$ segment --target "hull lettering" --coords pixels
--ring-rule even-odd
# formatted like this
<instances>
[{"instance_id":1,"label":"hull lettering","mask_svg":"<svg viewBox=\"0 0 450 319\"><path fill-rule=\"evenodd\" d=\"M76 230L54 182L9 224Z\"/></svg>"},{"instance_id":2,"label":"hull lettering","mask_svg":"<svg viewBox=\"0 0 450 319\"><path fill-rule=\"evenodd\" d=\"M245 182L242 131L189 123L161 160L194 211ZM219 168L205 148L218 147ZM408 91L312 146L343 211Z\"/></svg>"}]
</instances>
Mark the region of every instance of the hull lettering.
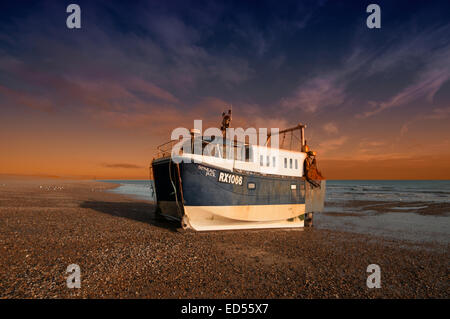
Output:
<instances>
[{"instance_id":1,"label":"hull lettering","mask_svg":"<svg viewBox=\"0 0 450 319\"><path fill-rule=\"evenodd\" d=\"M219 182L232 184L239 185L241 186L243 183L243 176L236 175L228 173L222 172L220 172L218 180Z\"/></svg>"}]
</instances>

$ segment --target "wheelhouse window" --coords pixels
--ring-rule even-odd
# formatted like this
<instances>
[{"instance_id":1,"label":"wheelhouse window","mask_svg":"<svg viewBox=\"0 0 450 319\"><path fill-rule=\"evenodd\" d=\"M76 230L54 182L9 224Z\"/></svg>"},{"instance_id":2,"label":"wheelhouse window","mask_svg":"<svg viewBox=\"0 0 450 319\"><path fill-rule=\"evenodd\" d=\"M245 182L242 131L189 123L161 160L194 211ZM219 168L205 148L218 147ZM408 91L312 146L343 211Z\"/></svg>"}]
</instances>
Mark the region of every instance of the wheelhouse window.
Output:
<instances>
[{"instance_id":1,"label":"wheelhouse window","mask_svg":"<svg viewBox=\"0 0 450 319\"><path fill-rule=\"evenodd\" d=\"M293 162L292 164L293 161L292 160L292 157L289 161L290 165L290 169L292 169L293 164L292 166Z\"/></svg>"},{"instance_id":2,"label":"wheelhouse window","mask_svg":"<svg viewBox=\"0 0 450 319\"><path fill-rule=\"evenodd\" d=\"M287 158L284 158L284 168L287 168Z\"/></svg>"},{"instance_id":3,"label":"wheelhouse window","mask_svg":"<svg viewBox=\"0 0 450 319\"><path fill-rule=\"evenodd\" d=\"M253 156L252 149L250 146L246 145L245 148L245 161L250 162L254 161L253 160Z\"/></svg>"},{"instance_id":4,"label":"wheelhouse window","mask_svg":"<svg viewBox=\"0 0 450 319\"><path fill-rule=\"evenodd\" d=\"M298 169L298 161L299 160L295 159L295 169Z\"/></svg>"},{"instance_id":5,"label":"wheelhouse window","mask_svg":"<svg viewBox=\"0 0 450 319\"><path fill-rule=\"evenodd\" d=\"M263 166L263 155L260 155L260 166Z\"/></svg>"},{"instance_id":6,"label":"wheelhouse window","mask_svg":"<svg viewBox=\"0 0 450 319\"><path fill-rule=\"evenodd\" d=\"M273 167L276 167L276 158L274 155L272 159L273 159Z\"/></svg>"},{"instance_id":7,"label":"wheelhouse window","mask_svg":"<svg viewBox=\"0 0 450 319\"><path fill-rule=\"evenodd\" d=\"M266 159L267 160L266 165L268 168L270 165L270 158L268 155Z\"/></svg>"}]
</instances>

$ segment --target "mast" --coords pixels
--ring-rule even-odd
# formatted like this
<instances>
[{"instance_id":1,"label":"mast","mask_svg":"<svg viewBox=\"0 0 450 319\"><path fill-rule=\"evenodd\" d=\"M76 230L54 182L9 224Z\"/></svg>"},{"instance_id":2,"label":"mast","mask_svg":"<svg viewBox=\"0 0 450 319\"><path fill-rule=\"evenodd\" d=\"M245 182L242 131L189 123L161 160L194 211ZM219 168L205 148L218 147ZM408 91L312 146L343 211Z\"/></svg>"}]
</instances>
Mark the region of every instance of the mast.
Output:
<instances>
[{"instance_id":1,"label":"mast","mask_svg":"<svg viewBox=\"0 0 450 319\"><path fill-rule=\"evenodd\" d=\"M305 142L305 137L304 130L306 127L306 125L299 123L297 126L285 129L280 131L276 133L271 133L273 132L268 133L266 142L266 146L269 141L272 135L289 133L294 131L299 130L300 132L301 138L300 136L301 142L301 151L304 152L306 143Z\"/></svg>"}]
</instances>

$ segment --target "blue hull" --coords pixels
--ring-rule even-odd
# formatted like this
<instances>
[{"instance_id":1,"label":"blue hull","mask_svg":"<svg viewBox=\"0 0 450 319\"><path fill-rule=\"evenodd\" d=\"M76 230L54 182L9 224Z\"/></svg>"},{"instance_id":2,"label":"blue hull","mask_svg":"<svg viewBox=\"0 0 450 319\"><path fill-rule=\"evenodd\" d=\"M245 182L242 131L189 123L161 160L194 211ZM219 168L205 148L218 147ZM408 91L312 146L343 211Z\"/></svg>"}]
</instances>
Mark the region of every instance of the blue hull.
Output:
<instances>
[{"instance_id":1,"label":"blue hull","mask_svg":"<svg viewBox=\"0 0 450 319\"><path fill-rule=\"evenodd\" d=\"M305 204L305 181L299 177L266 176L248 172L231 172L211 165L192 163L180 163L179 168L172 162L167 159L152 164L158 201L177 201L181 204L189 206L219 206L242 205L266 205L289 204Z\"/></svg>"},{"instance_id":2,"label":"blue hull","mask_svg":"<svg viewBox=\"0 0 450 319\"><path fill-rule=\"evenodd\" d=\"M284 177L266 176L251 174L247 172L236 173L217 168L210 165L190 163L181 163L180 165L184 204L190 206L215 206L248 205L305 204L305 182L299 177Z\"/></svg>"},{"instance_id":3,"label":"blue hull","mask_svg":"<svg viewBox=\"0 0 450 319\"><path fill-rule=\"evenodd\" d=\"M325 181L321 182L322 187L313 189L310 184L300 177L268 175L245 171L230 171L210 164L186 163L174 164L169 158L154 161L152 164L159 212L164 216L181 220L183 227L198 230L210 230L266 228L304 227L305 213L316 211L320 211L323 204Z\"/></svg>"}]
</instances>

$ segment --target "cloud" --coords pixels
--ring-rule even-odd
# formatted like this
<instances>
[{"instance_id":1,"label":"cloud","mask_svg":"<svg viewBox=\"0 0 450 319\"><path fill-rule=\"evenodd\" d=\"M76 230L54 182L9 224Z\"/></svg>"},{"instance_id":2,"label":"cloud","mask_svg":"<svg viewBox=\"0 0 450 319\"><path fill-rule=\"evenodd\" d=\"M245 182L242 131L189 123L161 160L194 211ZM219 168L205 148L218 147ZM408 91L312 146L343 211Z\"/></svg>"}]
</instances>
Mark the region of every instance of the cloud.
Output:
<instances>
[{"instance_id":1,"label":"cloud","mask_svg":"<svg viewBox=\"0 0 450 319\"><path fill-rule=\"evenodd\" d=\"M414 158L414 156L410 154L406 154L401 152L391 152L393 153L385 152L378 152L374 154L365 154L361 153L353 155L354 156L347 158L350 160L368 161L385 160L406 160Z\"/></svg>"},{"instance_id":2,"label":"cloud","mask_svg":"<svg viewBox=\"0 0 450 319\"><path fill-rule=\"evenodd\" d=\"M361 147L380 147L386 144L384 141L372 141L364 140L359 143L360 148Z\"/></svg>"},{"instance_id":3,"label":"cloud","mask_svg":"<svg viewBox=\"0 0 450 319\"><path fill-rule=\"evenodd\" d=\"M107 3L89 8L84 17L87 25L95 15L97 23L77 32L67 33L67 29L57 26L60 22L51 10L59 9L60 4L47 3L39 8L39 14L33 14L26 17L26 23L6 23L5 28L11 36L2 38L0 53L0 84L11 98L16 91L25 97L20 101L17 96L11 101L19 105L31 105L22 101L25 99L36 99L35 108L46 109L56 105L66 107L70 105L116 109L133 108L139 104L143 107L149 100L158 102L160 106L167 104L177 104L182 108L193 104L205 94L204 85L207 83L230 88L246 80L253 73L246 58L226 50L218 51L200 44L209 34L201 24L189 24L182 20L180 12L161 14L152 13L152 8L134 9L136 17L120 30L114 27L114 15L106 14L96 15L108 5L106 12L118 11ZM129 27L137 21L142 22L138 32L130 32ZM34 29L35 24L42 26ZM180 105L180 101L189 101Z\"/></svg>"},{"instance_id":4,"label":"cloud","mask_svg":"<svg viewBox=\"0 0 450 319\"><path fill-rule=\"evenodd\" d=\"M327 123L323 125L323 129L328 133L330 134L334 134L338 132L338 128L335 123L330 122L328 123Z\"/></svg>"},{"instance_id":5,"label":"cloud","mask_svg":"<svg viewBox=\"0 0 450 319\"><path fill-rule=\"evenodd\" d=\"M444 68L439 70L435 69L422 75L415 83L407 87L386 101L382 102L371 102L372 110L355 115L359 118L366 118L372 116L390 108L402 106L417 100L422 97L427 97L428 102L432 102L435 94L440 88L450 77L450 71ZM450 63L449 59L448 63Z\"/></svg>"},{"instance_id":6,"label":"cloud","mask_svg":"<svg viewBox=\"0 0 450 319\"><path fill-rule=\"evenodd\" d=\"M101 166L108 168L114 168L131 169L142 169L143 167L138 165L126 163L101 163Z\"/></svg>"},{"instance_id":7,"label":"cloud","mask_svg":"<svg viewBox=\"0 0 450 319\"><path fill-rule=\"evenodd\" d=\"M431 114L425 116L424 118L427 119L440 120L448 118L450 115L450 107L445 107L447 108L437 108L432 111Z\"/></svg>"},{"instance_id":8,"label":"cloud","mask_svg":"<svg viewBox=\"0 0 450 319\"><path fill-rule=\"evenodd\" d=\"M407 133L409 132L409 127L417 122L427 120L444 120L450 117L450 107L445 107L447 108L437 108L433 109L430 113L417 115L410 120L402 124L400 131L400 135L403 136Z\"/></svg>"},{"instance_id":9,"label":"cloud","mask_svg":"<svg viewBox=\"0 0 450 319\"><path fill-rule=\"evenodd\" d=\"M280 99L279 104L289 110L293 109L300 110L312 114L324 109L330 109L343 105L350 108L359 108L354 116L358 118L367 118L394 107L407 106L411 103L424 98L428 103L432 103L435 95L445 82L450 79L450 44L447 37L450 32L450 23L440 27L433 26L417 33L399 28L379 46L375 47L363 38L360 33L349 48L350 52L339 59L331 67L323 68L316 66L315 74L309 80L303 80L292 90L291 94ZM354 88L355 84L366 92L367 86L374 85L379 94L369 95L364 95ZM390 81L395 73L395 80L383 87L380 81ZM366 105L368 109L361 112L361 107ZM400 72L407 73L408 77L402 77ZM400 88L395 91L389 90L396 87Z\"/></svg>"},{"instance_id":10,"label":"cloud","mask_svg":"<svg viewBox=\"0 0 450 319\"><path fill-rule=\"evenodd\" d=\"M348 138L347 136L341 136L341 137L325 140L319 143L317 148L318 152L322 155L327 155L332 151L334 151L343 145L347 142Z\"/></svg>"},{"instance_id":11,"label":"cloud","mask_svg":"<svg viewBox=\"0 0 450 319\"><path fill-rule=\"evenodd\" d=\"M333 76L327 77L317 77L298 87L294 92L292 96L281 100L281 105L289 109L300 109L309 113L313 113L324 107L336 106L342 103L345 97L343 88L337 84L337 77Z\"/></svg>"},{"instance_id":12,"label":"cloud","mask_svg":"<svg viewBox=\"0 0 450 319\"><path fill-rule=\"evenodd\" d=\"M174 95L167 91L159 87L152 83L139 78L132 78L128 80L127 79L126 83L128 91L134 91L139 93L143 93L149 97L154 97L164 102L173 103L179 103L179 100Z\"/></svg>"},{"instance_id":13,"label":"cloud","mask_svg":"<svg viewBox=\"0 0 450 319\"><path fill-rule=\"evenodd\" d=\"M384 100L378 101L370 101L369 105L371 109L355 115L358 118L367 118L380 113L384 111L395 107L406 106L420 99L425 99L428 103L432 103L435 95L446 81L450 80L450 43L447 36L450 32L450 23L444 26L437 28L429 28L414 36L405 37L405 39L396 43L392 48L386 49L382 56L374 59L368 70L368 74L378 73L388 69L393 68L397 65L409 61L410 67L415 69L417 75L411 79L411 84L407 85L397 93Z\"/></svg>"},{"instance_id":14,"label":"cloud","mask_svg":"<svg viewBox=\"0 0 450 319\"><path fill-rule=\"evenodd\" d=\"M54 110L54 105L51 100L43 96L35 95L30 94L26 92L21 92L4 86L0 84L0 93L7 102L14 106L22 106L41 111L49 112Z\"/></svg>"}]
</instances>

